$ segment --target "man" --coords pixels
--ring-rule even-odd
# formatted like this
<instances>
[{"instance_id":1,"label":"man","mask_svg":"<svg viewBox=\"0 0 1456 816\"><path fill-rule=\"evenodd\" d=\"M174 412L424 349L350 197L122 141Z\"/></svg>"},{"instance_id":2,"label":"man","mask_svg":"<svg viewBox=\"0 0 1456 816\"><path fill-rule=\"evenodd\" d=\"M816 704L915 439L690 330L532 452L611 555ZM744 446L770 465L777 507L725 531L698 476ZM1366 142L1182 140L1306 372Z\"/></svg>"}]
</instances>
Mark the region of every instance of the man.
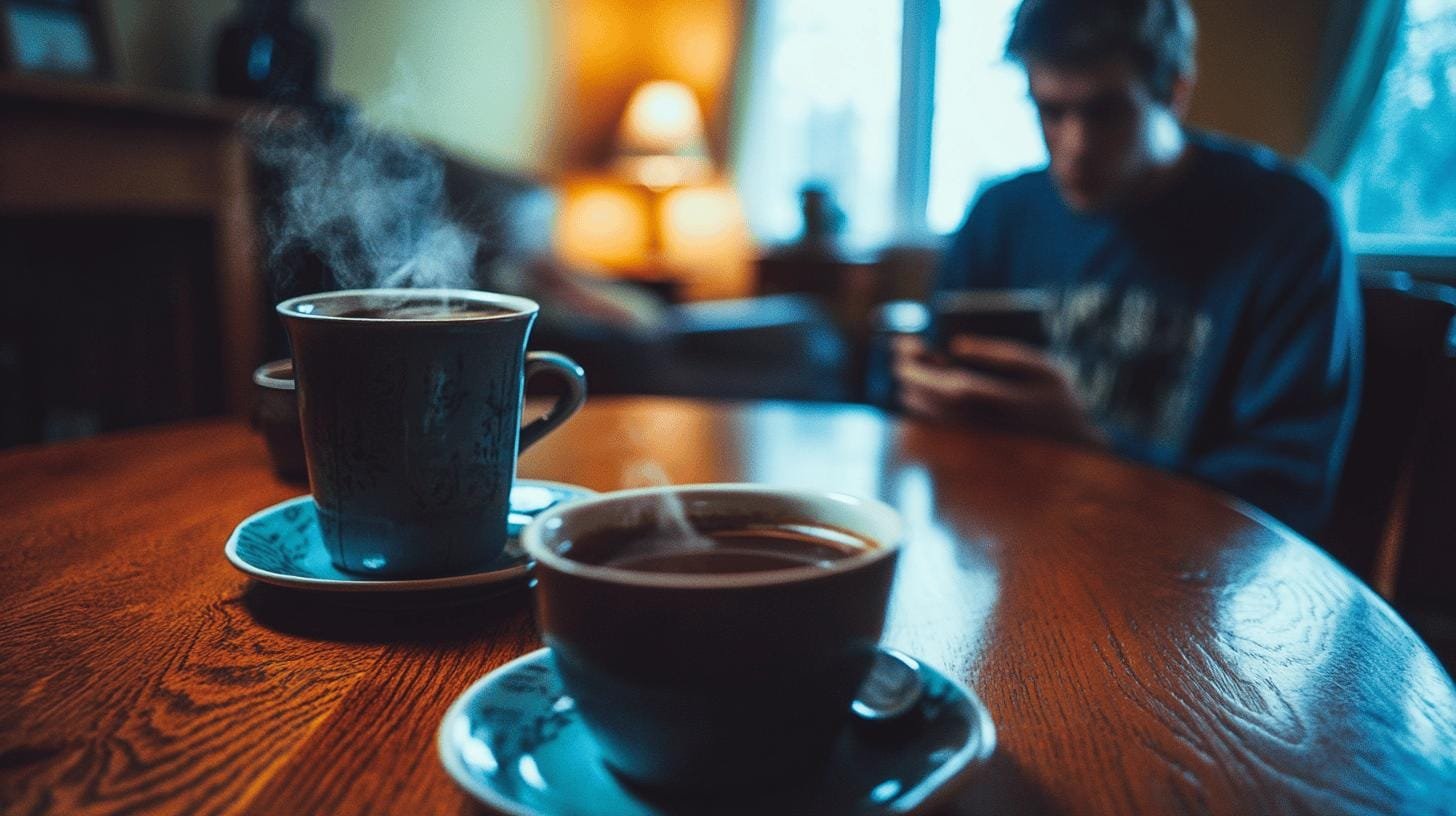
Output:
<instances>
[{"instance_id":1,"label":"man","mask_svg":"<svg viewBox=\"0 0 1456 816\"><path fill-rule=\"evenodd\" d=\"M1130 458L1184 473L1244 498L1306 534L1316 534L1331 502L1356 412L1361 351L1359 291L1330 200L1317 180L1265 150L1186 130L1181 123L1193 86L1194 20L1185 0L1025 0L1014 21L1007 54L1025 68L1050 157L1049 167L995 185L980 195L943 261L938 290L1042 288L1058 304L1047 320L1051 342L1046 352L1008 340L962 334L937 351L916 338L900 338L895 349L895 374L906 410L936 421L984 423L1111 450Z\"/></svg>"}]
</instances>

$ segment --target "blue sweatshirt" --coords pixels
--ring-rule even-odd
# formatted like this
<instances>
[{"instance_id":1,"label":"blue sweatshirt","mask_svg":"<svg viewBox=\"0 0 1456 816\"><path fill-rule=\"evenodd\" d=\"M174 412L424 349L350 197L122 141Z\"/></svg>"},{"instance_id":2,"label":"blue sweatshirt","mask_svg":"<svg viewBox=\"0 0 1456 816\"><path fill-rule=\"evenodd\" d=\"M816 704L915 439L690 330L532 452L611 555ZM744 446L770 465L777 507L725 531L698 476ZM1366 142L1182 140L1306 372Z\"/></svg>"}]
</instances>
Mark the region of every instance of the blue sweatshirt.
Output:
<instances>
[{"instance_id":1,"label":"blue sweatshirt","mask_svg":"<svg viewBox=\"0 0 1456 816\"><path fill-rule=\"evenodd\" d=\"M1202 134L1189 134L1193 158L1178 180L1153 200L1113 214L1084 215L1067 208L1046 169L995 184L979 196L943 261L937 290L1032 288L1050 290L1058 305L1049 321L1050 351L1067 368L1079 393L1120 455L1182 473L1239 496L1308 535L1317 533L1330 508L1358 408L1362 339L1358 284L1332 203L1318 179L1263 149Z\"/></svg>"}]
</instances>

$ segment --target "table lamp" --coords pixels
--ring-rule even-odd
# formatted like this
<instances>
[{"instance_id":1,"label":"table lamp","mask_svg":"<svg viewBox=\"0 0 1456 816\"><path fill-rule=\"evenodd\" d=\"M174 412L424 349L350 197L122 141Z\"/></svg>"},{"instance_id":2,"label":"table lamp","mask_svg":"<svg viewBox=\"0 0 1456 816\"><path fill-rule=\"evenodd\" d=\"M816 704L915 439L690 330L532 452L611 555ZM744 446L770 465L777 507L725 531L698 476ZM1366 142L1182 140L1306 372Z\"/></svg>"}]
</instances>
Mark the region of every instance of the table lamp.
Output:
<instances>
[{"instance_id":1,"label":"table lamp","mask_svg":"<svg viewBox=\"0 0 1456 816\"><path fill-rule=\"evenodd\" d=\"M608 175L575 177L564 182L562 207L556 239L557 249L568 262L604 267L621 276L653 286L674 300L691 278L712 278L721 291L708 294L734 294L733 273L747 270L749 240L736 194L726 182L715 178L707 149L702 114L693 92L679 81L655 80L642 84L631 96L618 127L615 155Z\"/></svg>"},{"instance_id":2,"label":"table lamp","mask_svg":"<svg viewBox=\"0 0 1456 816\"><path fill-rule=\"evenodd\" d=\"M712 168L707 151L702 114L693 92L681 82L655 79L638 87L630 99L618 128L615 167L618 173L656 191L662 191L706 178Z\"/></svg>"}]
</instances>

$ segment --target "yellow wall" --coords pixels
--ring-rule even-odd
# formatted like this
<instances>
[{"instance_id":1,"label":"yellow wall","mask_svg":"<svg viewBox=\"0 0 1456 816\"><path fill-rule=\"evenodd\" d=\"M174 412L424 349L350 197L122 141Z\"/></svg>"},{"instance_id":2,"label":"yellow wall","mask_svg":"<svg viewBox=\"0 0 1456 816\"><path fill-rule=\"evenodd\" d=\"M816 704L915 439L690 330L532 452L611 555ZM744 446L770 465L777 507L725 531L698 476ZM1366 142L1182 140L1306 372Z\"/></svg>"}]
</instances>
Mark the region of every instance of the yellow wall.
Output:
<instances>
[{"instance_id":1,"label":"yellow wall","mask_svg":"<svg viewBox=\"0 0 1456 816\"><path fill-rule=\"evenodd\" d=\"M566 168L599 167L608 160L618 120L634 87L650 79L676 79L693 88L703 108L713 158L722 161L728 126L728 94L744 2L740 0L562 0L556 4L556 61L561 79L553 125L557 161Z\"/></svg>"},{"instance_id":2,"label":"yellow wall","mask_svg":"<svg viewBox=\"0 0 1456 816\"><path fill-rule=\"evenodd\" d=\"M1195 125L1262 142L1287 155L1299 155L1305 148L1315 117L1316 71L1332 0L1191 0L1200 23L1199 80L1189 118Z\"/></svg>"},{"instance_id":3,"label":"yellow wall","mask_svg":"<svg viewBox=\"0 0 1456 816\"><path fill-rule=\"evenodd\" d=\"M328 34L327 86L358 101L370 116L489 163L529 170L543 170L546 164L550 88L553 75L551 57L551 3L547 0L307 0L302 12ZM238 6L237 0L113 0L112 7L119 44L122 79L138 85L201 91L209 85L212 43L220 22Z\"/></svg>"}]
</instances>

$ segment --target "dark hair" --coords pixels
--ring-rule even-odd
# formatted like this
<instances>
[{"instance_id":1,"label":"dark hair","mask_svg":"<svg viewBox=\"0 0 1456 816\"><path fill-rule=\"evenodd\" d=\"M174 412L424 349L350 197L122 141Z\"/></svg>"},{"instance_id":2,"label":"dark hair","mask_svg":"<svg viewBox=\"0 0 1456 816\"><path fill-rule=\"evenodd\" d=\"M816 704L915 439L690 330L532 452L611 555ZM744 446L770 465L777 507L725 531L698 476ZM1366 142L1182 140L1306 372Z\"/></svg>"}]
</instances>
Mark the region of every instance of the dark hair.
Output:
<instances>
[{"instance_id":1,"label":"dark hair","mask_svg":"<svg viewBox=\"0 0 1456 816\"><path fill-rule=\"evenodd\" d=\"M1010 58L1024 65L1037 61L1065 68L1089 67L1120 56L1128 60L1158 99L1170 102L1176 78L1193 72L1196 22L1186 0L1024 0L1016 13L1006 50Z\"/></svg>"}]
</instances>

